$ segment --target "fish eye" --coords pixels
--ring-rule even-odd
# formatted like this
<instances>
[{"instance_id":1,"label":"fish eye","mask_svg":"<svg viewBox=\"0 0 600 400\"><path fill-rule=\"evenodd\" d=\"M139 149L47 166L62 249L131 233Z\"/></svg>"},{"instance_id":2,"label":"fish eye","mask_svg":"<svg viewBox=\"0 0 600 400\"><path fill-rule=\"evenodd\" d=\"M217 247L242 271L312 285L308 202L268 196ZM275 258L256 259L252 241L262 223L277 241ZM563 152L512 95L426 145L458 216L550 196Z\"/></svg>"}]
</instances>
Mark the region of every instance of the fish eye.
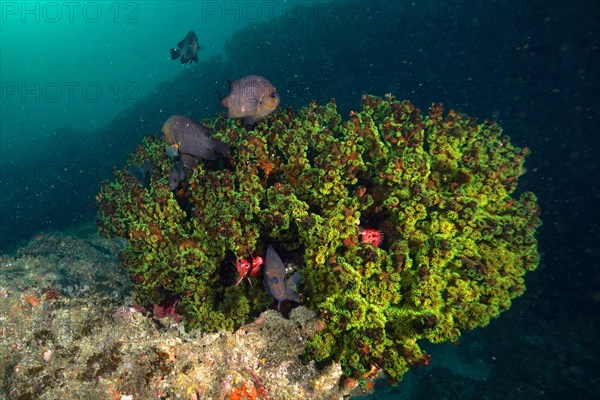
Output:
<instances>
[{"instance_id":1,"label":"fish eye","mask_svg":"<svg viewBox=\"0 0 600 400\"><path fill-rule=\"evenodd\" d=\"M270 96L272 99L273 97L273 99L277 97L277 93L276 92L272 92Z\"/></svg>"}]
</instances>

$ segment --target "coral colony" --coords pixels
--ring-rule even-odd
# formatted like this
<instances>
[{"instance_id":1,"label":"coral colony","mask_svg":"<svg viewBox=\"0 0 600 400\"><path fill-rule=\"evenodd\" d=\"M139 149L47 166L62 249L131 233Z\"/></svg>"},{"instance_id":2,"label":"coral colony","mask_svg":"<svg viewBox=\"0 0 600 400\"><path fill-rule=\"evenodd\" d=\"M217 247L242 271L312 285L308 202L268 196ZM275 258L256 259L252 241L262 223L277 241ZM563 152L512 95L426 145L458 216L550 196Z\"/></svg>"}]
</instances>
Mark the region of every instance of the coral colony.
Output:
<instances>
[{"instance_id":1,"label":"coral colony","mask_svg":"<svg viewBox=\"0 0 600 400\"><path fill-rule=\"evenodd\" d=\"M257 317L263 310L278 307L261 278L266 250L271 245L285 264L287 277L300 270L299 301L320 315L323 328L308 341L305 350L305 360L340 361L345 375L358 380L382 369L391 380L399 380L411 365L427 365L429 357L419 346L420 340L438 343L457 340L463 331L487 325L525 291L523 275L537 267L539 256L534 233L541 222L535 195L529 192L514 194L529 149L514 147L496 124L477 120L433 104L425 117L411 104L388 95L383 98L364 95L361 110L343 121L333 100L323 107L314 103L297 111L290 109L272 115L249 127L241 121L219 117L201 122L215 131L214 138L230 145L230 152L215 160L199 160L175 192L169 186L168 177L176 160L166 155L167 144L161 137L148 137L129 158L126 167L114 172L114 181L103 183L97 198L100 232L105 236L127 238L128 246L119 254L132 279L137 304L160 315L182 316L190 327L208 331L231 330ZM149 185L141 185L127 172L130 166L143 165L149 160L151 165ZM284 299L280 312L287 312L298 303Z\"/></svg>"}]
</instances>

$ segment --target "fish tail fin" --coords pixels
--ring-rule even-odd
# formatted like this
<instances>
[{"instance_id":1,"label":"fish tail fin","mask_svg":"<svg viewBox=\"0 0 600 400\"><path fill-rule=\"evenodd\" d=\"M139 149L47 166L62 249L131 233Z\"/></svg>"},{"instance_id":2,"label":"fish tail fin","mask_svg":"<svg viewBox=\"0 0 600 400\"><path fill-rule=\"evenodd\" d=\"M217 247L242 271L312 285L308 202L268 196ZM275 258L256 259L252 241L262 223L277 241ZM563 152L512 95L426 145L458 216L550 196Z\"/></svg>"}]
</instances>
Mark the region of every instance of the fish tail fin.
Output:
<instances>
[{"instance_id":1,"label":"fish tail fin","mask_svg":"<svg viewBox=\"0 0 600 400\"><path fill-rule=\"evenodd\" d=\"M226 156L230 149L230 145L228 143L222 142L218 140L214 140L214 151L215 151L225 156Z\"/></svg>"},{"instance_id":2,"label":"fish tail fin","mask_svg":"<svg viewBox=\"0 0 600 400\"><path fill-rule=\"evenodd\" d=\"M174 60L180 57L181 54L180 53L179 49L175 48L170 49L172 60Z\"/></svg>"},{"instance_id":3,"label":"fish tail fin","mask_svg":"<svg viewBox=\"0 0 600 400\"><path fill-rule=\"evenodd\" d=\"M215 87L214 92L218 97L220 106L223 107L227 107L227 105L226 96L222 96L222 95L219 89Z\"/></svg>"}]
</instances>

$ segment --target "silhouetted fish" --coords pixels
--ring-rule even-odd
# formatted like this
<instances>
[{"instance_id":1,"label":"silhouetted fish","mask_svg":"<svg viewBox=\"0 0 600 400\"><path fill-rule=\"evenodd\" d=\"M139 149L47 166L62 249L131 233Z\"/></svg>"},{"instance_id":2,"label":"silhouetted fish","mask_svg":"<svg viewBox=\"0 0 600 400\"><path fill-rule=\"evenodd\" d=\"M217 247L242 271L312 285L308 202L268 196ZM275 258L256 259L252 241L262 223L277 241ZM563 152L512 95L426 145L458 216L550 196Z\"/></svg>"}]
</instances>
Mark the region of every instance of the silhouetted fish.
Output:
<instances>
[{"instance_id":1,"label":"silhouetted fish","mask_svg":"<svg viewBox=\"0 0 600 400\"><path fill-rule=\"evenodd\" d=\"M187 34L184 39L180 41L177 45L178 48L171 48L171 55L173 60L180 58L182 64L194 62L198 63L197 53L201 48L198 42L198 38L194 31L190 30Z\"/></svg>"},{"instance_id":2,"label":"silhouetted fish","mask_svg":"<svg viewBox=\"0 0 600 400\"><path fill-rule=\"evenodd\" d=\"M280 102L280 98L276 89L268 80L263 77L255 75L249 75L233 81L229 81L229 94L221 99L221 106L228 108L227 115L228 118L244 118L244 124L252 124L271 113L276 109Z\"/></svg>"},{"instance_id":3,"label":"silhouetted fish","mask_svg":"<svg viewBox=\"0 0 600 400\"><path fill-rule=\"evenodd\" d=\"M150 172L154 165L149 160L145 160L141 166L133 165L128 168L128 172L134 182L139 185L145 187L143 188L148 188L150 184Z\"/></svg>"},{"instance_id":4,"label":"silhouetted fish","mask_svg":"<svg viewBox=\"0 0 600 400\"><path fill-rule=\"evenodd\" d=\"M301 279L301 273L298 271L287 279L285 279L285 267L283 262L279 255L277 254L271 245L269 245L266 252L266 258L264 272L264 284L274 298L278 300L278 310L282 301L289 300L297 302L301 301L297 292L297 288Z\"/></svg>"},{"instance_id":5,"label":"silhouetted fish","mask_svg":"<svg viewBox=\"0 0 600 400\"><path fill-rule=\"evenodd\" d=\"M171 116L163 125L162 130L165 140L170 146L166 154L170 156L175 156L179 155L185 166L192 167L196 165L196 157L200 157L207 160L215 160L218 153L226 155L229 150L229 144L210 138L210 135L215 132L207 127L197 123L190 119L184 116Z\"/></svg>"},{"instance_id":6,"label":"silhouetted fish","mask_svg":"<svg viewBox=\"0 0 600 400\"><path fill-rule=\"evenodd\" d=\"M168 183L171 190L177 189L180 185L186 178L183 161L177 159L173 165L168 178Z\"/></svg>"}]
</instances>

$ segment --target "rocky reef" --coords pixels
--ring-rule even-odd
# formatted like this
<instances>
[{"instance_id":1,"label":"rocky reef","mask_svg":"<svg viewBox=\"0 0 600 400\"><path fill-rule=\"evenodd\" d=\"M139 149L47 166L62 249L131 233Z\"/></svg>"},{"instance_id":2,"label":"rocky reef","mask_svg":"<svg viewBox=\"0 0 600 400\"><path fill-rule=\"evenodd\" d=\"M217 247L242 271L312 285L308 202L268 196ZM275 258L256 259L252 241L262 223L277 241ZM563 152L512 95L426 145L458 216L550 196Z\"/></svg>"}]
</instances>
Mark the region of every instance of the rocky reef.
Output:
<instances>
[{"instance_id":1,"label":"rocky reef","mask_svg":"<svg viewBox=\"0 0 600 400\"><path fill-rule=\"evenodd\" d=\"M514 147L496 124L478 120L433 104L425 117L411 104L388 95L383 98L364 95L361 112L352 112L344 122L333 100L323 107L314 103L297 111L286 109L252 126L220 117L201 122L217 131L215 137L231 145L227 158L197 163L182 186L172 191L167 181L174 160L165 155L166 144L160 137L148 137L129 158L126 167L114 171L114 180L103 184L97 198L100 233L106 237L122 237L129 243L119 254L132 280L136 303L143 309L166 310L174 317L183 317L188 327L207 331L232 330L255 319L265 309L278 307L257 276L236 286L235 260L264 254L267 246L273 245L291 270L301 270L303 279L300 291L305 306L318 313L321 323L306 343L303 358L325 364L332 360L339 361L347 378L362 380L383 369L390 379L398 381L411 365L428 365L430 357L419 348L419 339L437 343L457 340L463 331L483 326L510 307L511 300L525 292L523 274L536 268L539 260L535 231L540 224L539 208L532 192L514 194L528 149ZM127 171L150 160L152 166L148 185L139 184ZM382 234L383 241L368 240L365 229ZM286 314L294 303L285 302L281 310Z\"/></svg>"},{"instance_id":2,"label":"rocky reef","mask_svg":"<svg viewBox=\"0 0 600 400\"><path fill-rule=\"evenodd\" d=\"M300 359L307 340L321 324L315 313L302 306L294 308L286 319L274 310L267 310L251 323L242 326L234 332L207 333L196 330L188 332L171 316L154 319L132 306L128 281L117 255L122 242L99 238L95 224L87 224L69 232L40 233L14 255L0 255L0 390L0 399L186 399L190 400L281 399L299 400L344 399L351 393L351 388L338 385L342 374L339 363L333 363L326 368L319 368L316 363L303 364ZM352 394L360 393L354 388Z\"/></svg>"}]
</instances>

